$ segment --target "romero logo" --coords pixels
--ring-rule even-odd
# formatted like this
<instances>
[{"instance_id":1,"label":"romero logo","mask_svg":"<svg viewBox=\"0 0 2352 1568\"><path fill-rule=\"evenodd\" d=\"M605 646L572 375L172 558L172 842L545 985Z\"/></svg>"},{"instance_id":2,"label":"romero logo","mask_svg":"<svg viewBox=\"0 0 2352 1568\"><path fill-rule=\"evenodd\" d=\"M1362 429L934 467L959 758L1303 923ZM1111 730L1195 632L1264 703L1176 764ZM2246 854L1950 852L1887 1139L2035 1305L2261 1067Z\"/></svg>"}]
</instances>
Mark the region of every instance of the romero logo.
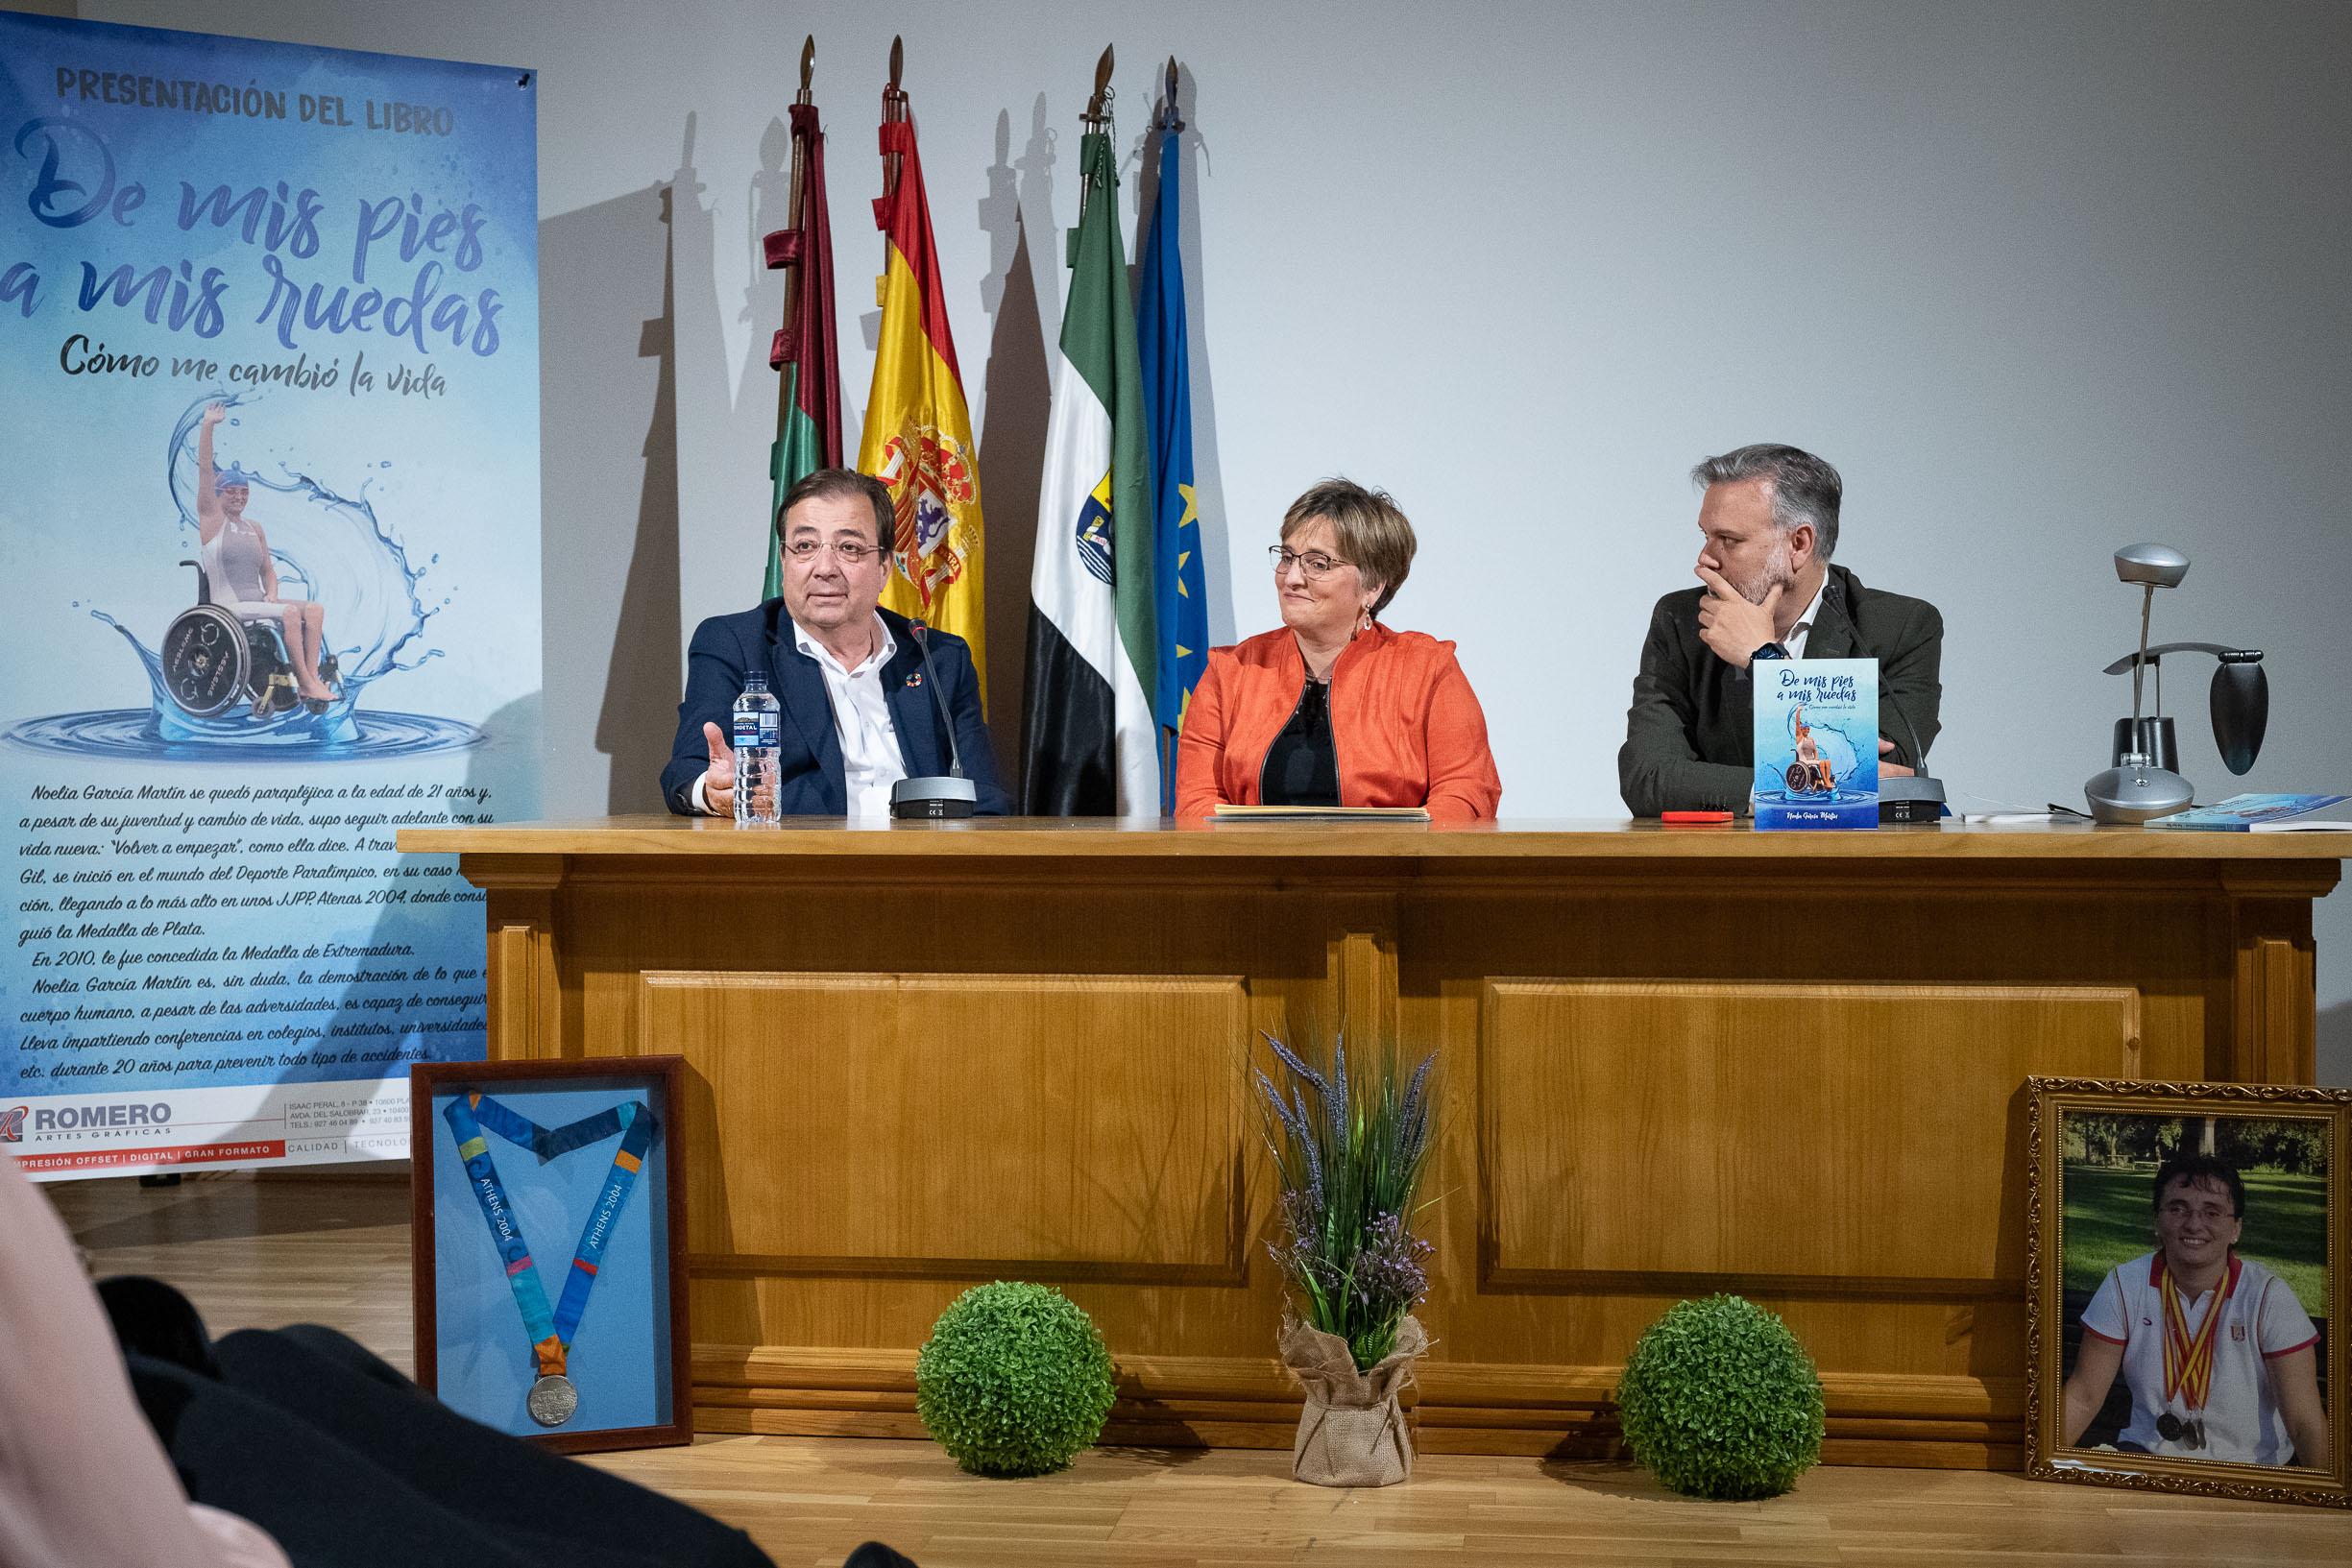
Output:
<instances>
[{"instance_id":1,"label":"romero logo","mask_svg":"<svg viewBox=\"0 0 2352 1568\"><path fill-rule=\"evenodd\" d=\"M22 1105L0 1109L0 1143L20 1143L23 1138L24 1123L30 1107Z\"/></svg>"},{"instance_id":2,"label":"romero logo","mask_svg":"<svg viewBox=\"0 0 2352 1568\"><path fill-rule=\"evenodd\" d=\"M171 1119L171 1108L165 1101L149 1103L121 1103L41 1108L33 1112L33 1130L36 1132L167 1125ZM22 1109L14 1113L21 1119Z\"/></svg>"}]
</instances>

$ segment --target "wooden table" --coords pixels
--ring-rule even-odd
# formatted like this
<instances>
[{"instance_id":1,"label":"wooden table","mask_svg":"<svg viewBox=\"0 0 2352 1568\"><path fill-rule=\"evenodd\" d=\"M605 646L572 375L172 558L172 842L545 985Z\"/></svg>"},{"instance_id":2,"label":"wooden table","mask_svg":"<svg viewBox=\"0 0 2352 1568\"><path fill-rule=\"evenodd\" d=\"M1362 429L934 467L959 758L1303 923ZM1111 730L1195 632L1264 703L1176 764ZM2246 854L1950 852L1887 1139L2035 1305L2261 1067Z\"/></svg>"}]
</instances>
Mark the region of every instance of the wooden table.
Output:
<instances>
[{"instance_id":1,"label":"wooden table","mask_svg":"<svg viewBox=\"0 0 2352 1568\"><path fill-rule=\"evenodd\" d=\"M1724 1290L1771 1304L1813 1351L1829 1392L1830 1460L1979 1467L2021 1462L2025 1075L2311 1083L2316 1001L2309 902L2333 888L2349 843L2334 836L1933 826L1812 834L1560 821L1464 827L1013 821L740 830L724 820L633 819L402 830L403 852L450 853L486 896L494 1059L683 1051L696 1074L688 1112L696 1425L703 1431L914 1435L913 1356L937 1312L972 1282L1009 1277L1056 1283L1095 1316L1122 1371L1108 1441L1287 1446L1297 1399L1272 1356L1283 1291L1267 1256L1269 1172L1245 1078L1257 1029L1321 1048L1332 1033L1439 1050L1444 1081L1427 1324L1438 1343L1418 1381L1418 1434L1424 1450L1564 1455L1606 1452L1615 1371L1638 1333L1675 1299Z\"/></svg>"}]
</instances>

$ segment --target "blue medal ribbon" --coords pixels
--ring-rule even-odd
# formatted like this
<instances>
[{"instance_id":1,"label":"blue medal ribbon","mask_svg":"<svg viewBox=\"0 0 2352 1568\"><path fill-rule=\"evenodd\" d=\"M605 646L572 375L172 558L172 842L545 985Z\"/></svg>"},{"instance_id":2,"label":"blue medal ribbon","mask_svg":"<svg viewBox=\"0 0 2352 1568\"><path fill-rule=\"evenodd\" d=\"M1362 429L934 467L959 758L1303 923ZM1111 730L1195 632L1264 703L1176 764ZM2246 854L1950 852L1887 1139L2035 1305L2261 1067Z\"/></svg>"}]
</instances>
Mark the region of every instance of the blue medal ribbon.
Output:
<instances>
[{"instance_id":1,"label":"blue medal ribbon","mask_svg":"<svg viewBox=\"0 0 2352 1568\"><path fill-rule=\"evenodd\" d=\"M451 1099L443 1112L499 1254L542 1377L561 1374L608 1245L659 1124L643 1102L626 1101L557 1129L546 1129L476 1090L468 1090ZM533 1258L490 1153L487 1132L533 1152L541 1165L619 1132L621 1141L601 1192L585 1223L560 1300L551 1311Z\"/></svg>"}]
</instances>

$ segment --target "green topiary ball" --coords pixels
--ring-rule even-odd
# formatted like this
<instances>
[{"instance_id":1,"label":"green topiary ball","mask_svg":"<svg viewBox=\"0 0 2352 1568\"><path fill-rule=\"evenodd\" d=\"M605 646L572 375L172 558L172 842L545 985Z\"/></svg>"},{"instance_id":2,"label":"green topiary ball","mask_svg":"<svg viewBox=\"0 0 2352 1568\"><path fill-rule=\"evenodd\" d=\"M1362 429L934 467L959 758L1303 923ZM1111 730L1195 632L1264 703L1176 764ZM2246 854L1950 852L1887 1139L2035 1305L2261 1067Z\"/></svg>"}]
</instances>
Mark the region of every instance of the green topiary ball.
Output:
<instances>
[{"instance_id":1,"label":"green topiary ball","mask_svg":"<svg viewBox=\"0 0 2352 1568\"><path fill-rule=\"evenodd\" d=\"M969 1289L941 1315L917 1358L917 1411L925 1427L963 1469L986 1476L1029 1476L1059 1471L1097 1438L1115 1398L1112 1362L1088 1314L1053 1289L1032 1284L997 1282Z\"/></svg>"},{"instance_id":2,"label":"green topiary ball","mask_svg":"<svg viewBox=\"0 0 2352 1568\"><path fill-rule=\"evenodd\" d=\"M1735 1295L1678 1303L1645 1333L1630 1357L1616 1396L1624 1437L1635 1458L1671 1490L1710 1500L1744 1501L1779 1495L1818 1460L1825 1429L1825 1397L1814 1364L1779 1316Z\"/></svg>"}]
</instances>

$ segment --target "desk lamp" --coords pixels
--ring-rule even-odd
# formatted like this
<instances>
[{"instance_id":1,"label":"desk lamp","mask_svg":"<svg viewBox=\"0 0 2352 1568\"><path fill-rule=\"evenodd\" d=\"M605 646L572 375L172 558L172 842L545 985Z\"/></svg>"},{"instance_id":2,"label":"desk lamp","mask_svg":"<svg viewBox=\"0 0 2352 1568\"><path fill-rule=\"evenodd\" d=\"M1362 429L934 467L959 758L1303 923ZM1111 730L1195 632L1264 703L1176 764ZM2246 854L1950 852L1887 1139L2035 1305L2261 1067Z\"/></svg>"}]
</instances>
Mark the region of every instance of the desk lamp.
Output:
<instances>
[{"instance_id":1,"label":"desk lamp","mask_svg":"<svg viewBox=\"0 0 2352 1568\"><path fill-rule=\"evenodd\" d=\"M2148 646L2149 615L2155 588L2177 586L2189 567L2188 558L2166 546L2145 543L2116 552L2118 578L2145 586L2141 648L2108 665L2104 673L2119 674L2129 668L2134 674L2134 714L2115 724L2111 767L2090 780L2085 787L2094 817L2103 823L2137 823L2186 809L2193 802L2194 786L2179 774L2174 720L2163 714L2161 661L2168 654L2205 653L2218 659L2208 702L2216 741L2226 767L2236 776L2249 771L2259 754L2267 732L2268 691L2262 652L2191 640ZM2143 717L2142 689L2146 670L2155 669L2154 715Z\"/></svg>"},{"instance_id":2,"label":"desk lamp","mask_svg":"<svg viewBox=\"0 0 2352 1568\"><path fill-rule=\"evenodd\" d=\"M2155 754L2144 748L2156 732L2144 733L2142 723L2143 694L2153 596L2157 588L2173 588L2182 581L2191 564L2186 556L2169 546L2150 543L2127 545L2113 556L2120 581L2144 586L2142 625L2139 651L2130 657L2134 700L2129 732L2129 748L2117 757L2115 765L2090 778L2084 788L2093 818L2101 824L2135 824L2185 810L2193 804L2194 786L2178 773L2158 765Z\"/></svg>"}]
</instances>

